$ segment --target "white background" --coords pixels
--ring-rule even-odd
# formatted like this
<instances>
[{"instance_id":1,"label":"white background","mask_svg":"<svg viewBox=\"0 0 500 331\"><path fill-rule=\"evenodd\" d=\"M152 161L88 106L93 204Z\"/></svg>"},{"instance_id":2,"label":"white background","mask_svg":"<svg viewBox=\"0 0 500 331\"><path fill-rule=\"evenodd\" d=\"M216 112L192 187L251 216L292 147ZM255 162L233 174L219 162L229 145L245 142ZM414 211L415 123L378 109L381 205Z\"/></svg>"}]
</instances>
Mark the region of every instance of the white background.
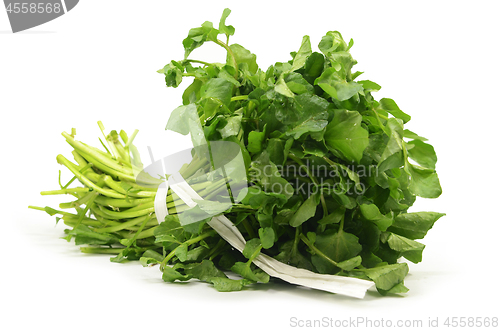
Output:
<instances>
[{"instance_id":1,"label":"white background","mask_svg":"<svg viewBox=\"0 0 500 331\"><path fill-rule=\"evenodd\" d=\"M500 317L498 306L499 201L498 186L499 61L497 3L493 1L451 2L341 1L246 1L242 4L214 1L99 1L85 0L61 18L24 32L11 34L6 12L0 8L0 37L1 185L1 293L0 328L4 330L75 330L190 329L216 326L222 330L292 330L291 318L305 320L328 318L343 320L363 317L375 320L422 319L425 327L430 319L438 318L441 325L447 317ZM410 211L428 210L448 213L434 227L422 242L427 245L422 263L411 266L405 285L411 290L403 297L381 297L372 291L362 300L281 284L265 284L242 292L219 293L205 283L165 284L157 267L143 269L138 263L110 264L108 256L83 255L73 244L60 239L65 225L54 226L56 220L44 213L27 209L28 205L53 206L66 201L65 197L41 197L38 192L57 188L58 165L55 156L60 153L70 157L70 150L60 133L76 127L78 139L97 145L100 134L96 121L102 120L107 129L141 130L136 142L141 148L156 144L167 153L183 149L187 139L163 131L171 110L181 104L182 89L166 89L162 76L155 72L171 60L183 58L182 41L189 29L209 20L217 24L224 7L233 9L227 21L237 29L231 41L241 44L256 54L259 65L265 69L274 62L290 60L289 52L298 50L303 34L310 35L314 48L328 30L339 30L346 40L354 39L353 56L359 63L354 69L365 72L360 78L378 82L383 88L375 97L392 97L413 118L406 127L430 139L438 155L438 170L444 194L437 200L420 199ZM225 61L225 53L213 45L194 52L191 57L211 61Z\"/></svg>"}]
</instances>

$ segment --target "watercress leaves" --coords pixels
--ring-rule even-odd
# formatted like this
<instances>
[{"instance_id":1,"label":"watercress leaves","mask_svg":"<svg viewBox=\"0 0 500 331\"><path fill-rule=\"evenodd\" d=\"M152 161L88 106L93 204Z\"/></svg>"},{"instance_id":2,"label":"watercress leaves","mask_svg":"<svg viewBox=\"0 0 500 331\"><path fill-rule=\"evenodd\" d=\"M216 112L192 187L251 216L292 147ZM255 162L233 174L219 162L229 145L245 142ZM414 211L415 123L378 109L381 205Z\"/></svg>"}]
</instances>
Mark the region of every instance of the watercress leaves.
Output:
<instances>
[{"instance_id":1,"label":"watercress leaves","mask_svg":"<svg viewBox=\"0 0 500 331\"><path fill-rule=\"evenodd\" d=\"M318 202L316 196L311 195L303 202L295 213L291 217L289 221L290 226L297 227L315 215Z\"/></svg>"},{"instance_id":2,"label":"watercress leaves","mask_svg":"<svg viewBox=\"0 0 500 331\"><path fill-rule=\"evenodd\" d=\"M316 235L314 246L324 254L328 258L336 262L344 262L335 266L320 254L313 255L311 259L313 264L320 273L332 273L340 267L348 269L352 269L360 263L360 258L355 257L361 252L362 248L358 241L358 237L350 233L344 232L343 230L335 231L332 229Z\"/></svg>"},{"instance_id":3,"label":"watercress leaves","mask_svg":"<svg viewBox=\"0 0 500 331\"><path fill-rule=\"evenodd\" d=\"M222 104L226 104L230 101L232 94L233 84L230 82L223 78L212 78L205 83L200 89L200 98L213 98L219 100Z\"/></svg>"},{"instance_id":4,"label":"watercress leaves","mask_svg":"<svg viewBox=\"0 0 500 331\"><path fill-rule=\"evenodd\" d=\"M376 286L379 291L389 291L393 288L402 283L409 270L407 263L396 263L362 270L363 273L375 282Z\"/></svg>"},{"instance_id":5,"label":"watercress leaves","mask_svg":"<svg viewBox=\"0 0 500 331\"><path fill-rule=\"evenodd\" d=\"M393 220L392 216L383 215L375 204L360 204L360 210L363 216L368 220L376 224L378 228L382 231L386 231L388 227L393 224Z\"/></svg>"},{"instance_id":6,"label":"watercress leaves","mask_svg":"<svg viewBox=\"0 0 500 331\"><path fill-rule=\"evenodd\" d=\"M324 129L328 123L328 114L327 110L328 106L328 102L324 99L317 96L306 94L302 94L295 97L296 105L297 119L286 133L287 136L292 136L296 140L306 133L318 132Z\"/></svg>"},{"instance_id":7,"label":"watercress leaves","mask_svg":"<svg viewBox=\"0 0 500 331\"><path fill-rule=\"evenodd\" d=\"M229 36L234 35L235 29L232 25L226 25L225 21L230 14L231 12L231 10L227 8L226 7L223 11L223 13L219 23L219 32L222 33L226 34L226 36Z\"/></svg>"},{"instance_id":8,"label":"watercress leaves","mask_svg":"<svg viewBox=\"0 0 500 331\"><path fill-rule=\"evenodd\" d=\"M423 239L427 233L433 226L436 221L440 218L445 215L444 213L430 212L415 212L411 213L403 213L397 216L393 224L388 230L394 233L405 237L411 239Z\"/></svg>"},{"instance_id":9,"label":"watercress leaves","mask_svg":"<svg viewBox=\"0 0 500 331\"><path fill-rule=\"evenodd\" d=\"M253 74L257 74L258 66L256 60L256 55L252 53L239 44L231 44L229 47L234 55L236 62L240 65L245 64L249 73ZM231 59L228 53L227 63L231 64ZM252 81L255 81L251 77L247 77Z\"/></svg>"},{"instance_id":10,"label":"watercress leaves","mask_svg":"<svg viewBox=\"0 0 500 331\"><path fill-rule=\"evenodd\" d=\"M411 141L406 144L408 152L409 157L415 161L420 165L425 168L431 169L435 169L435 166L437 161L437 157L435 152L433 146L422 141L422 140L417 139Z\"/></svg>"},{"instance_id":11,"label":"watercress leaves","mask_svg":"<svg viewBox=\"0 0 500 331\"><path fill-rule=\"evenodd\" d=\"M322 37L321 41L317 47L327 56L336 51L346 51L348 46L347 45L338 31L328 31L326 35Z\"/></svg>"},{"instance_id":12,"label":"watercress leaves","mask_svg":"<svg viewBox=\"0 0 500 331\"><path fill-rule=\"evenodd\" d=\"M406 238L393 233L388 236L387 242L390 248L401 253L403 257L414 263L418 263L422 261L422 252L425 247L426 246L411 239Z\"/></svg>"},{"instance_id":13,"label":"watercress leaves","mask_svg":"<svg viewBox=\"0 0 500 331\"><path fill-rule=\"evenodd\" d=\"M347 161L354 161L358 162L362 159L363 152L368 145L369 141L368 136L368 132L361 125L362 117L358 112L341 109L334 109L334 117L326 127L324 138L325 143L330 150L336 150L341 152L341 156Z\"/></svg>"},{"instance_id":14,"label":"watercress leaves","mask_svg":"<svg viewBox=\"0 0 500 331\"><path fill-rule=\"evenodd\" d=\"M350 81L348 82L345 77L342 77L342 73L338 71L334 66L323 71L322 75L315 80L315 84L322 88L326 92L328 96L339 101L344 101L349 99L355 95L363 89L363 86L357 83Z\"/></svg>"},{"instance_id":15,"label":"watercress leaves","mask_svg":"<svg viewBox=\"0 0 500 331\"><path fill-rule=\"evenodd\" d=\"M438 176L435 170L431 169L427 169L416 165L411 164L407 162L405 166L405 171L409 174L411 179L410 181L409 190L418 196L425 198L436 198L440 196L442 192Z\"/></svg>"},{"instance_id":16,"label":"watercress leaves","mask_svg":"<svg viewBox=\"0 0 500 331\"><path fill-rule=\"evenodd\" d=\"M291 70L293 71L297 70L301 68L305 65L307 59L312 53L311 47L310 40L309 36L304 36L302 40L302 43L299 50L295 55L292 64Z\"/></svg>"},{"instance_id":17,"label":"watercress leaves","mask_svg":"<svg viewBox=\"0 0 500 331\"><path fill-rule=\"evenodd\" d=\"M380 101L380 105L381 109L385 110L391 114L396 118L403 120L404 123L406 123L412 118L408 114L404 113L397 105L394 100L387 98L382 98Z\"/></svg>"},{"instance_id":18,"label":"watercress leaves","mask_svg":"<svg viewBox=\"0 0 500 331\"><path fill-rule=\"evenodd\" d=\"M385 128L386 131L389 136L389 139L386 146L381 155L378 164L378 171L382 172L388 169L398 168L404 165L403 138L403 127L402 123L399 119L391 118L387 120Z\"/></svg>"}]
</instances>

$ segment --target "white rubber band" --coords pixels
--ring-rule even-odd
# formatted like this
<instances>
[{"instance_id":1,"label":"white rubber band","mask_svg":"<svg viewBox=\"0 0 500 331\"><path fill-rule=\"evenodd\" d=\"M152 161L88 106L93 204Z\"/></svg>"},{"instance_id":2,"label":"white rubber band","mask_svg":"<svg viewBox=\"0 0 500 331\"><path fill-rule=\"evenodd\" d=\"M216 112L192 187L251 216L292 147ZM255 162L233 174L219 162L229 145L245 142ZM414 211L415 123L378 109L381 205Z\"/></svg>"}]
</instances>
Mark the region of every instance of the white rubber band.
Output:
<instances>
[{"instance_id":1,"label":"white rubber band","mask_svg":"<svg viewBox=\"0 0 500 331\"><path fill-rule=\"evenodd\" d=\"M158 222L163 222L168 214L168 209L166 203L166 199L168 192L169 184L166 180L159 185L155 198L154 203L154 208L156 216Z\"/></svg>"},{"instance_id":2,"label":"white rubber band","mask_svg":"<svg viewBox=\"0 0 500 331\"><path fill-rule=\"evenodd\" d=\"M261 252L252 262L269 275L283 280L290 283L316 289L344 295L357 298L363 298L367 290L375 284L371 281L348 277L322 274L318 274L308 270L294 267L283 263ZM245 246L246 242L242 234L237 228L228 218L223 215L219 215L214 217L207 223L225 240L233 247L242 252ZM195 200L203 200L186 182L178 172L170 176L168 183L173 191L190 207L196 206ZM155 197L155 210L157 205Z\"/></svg>"},{"instance_id":3,"label":"white rubber band","mask_svg":"<svg viewBox=\"0 0 500 331\"><path fill-rule=\"evenodd\" d=\"M185 204L191 208L192 208L198 204L192 199L203 200L202 197L197 194L197 192L192 189L179 172L176 172L169 177L168 182L171 188L179 197Z\"/></svg>"}]
</instances>

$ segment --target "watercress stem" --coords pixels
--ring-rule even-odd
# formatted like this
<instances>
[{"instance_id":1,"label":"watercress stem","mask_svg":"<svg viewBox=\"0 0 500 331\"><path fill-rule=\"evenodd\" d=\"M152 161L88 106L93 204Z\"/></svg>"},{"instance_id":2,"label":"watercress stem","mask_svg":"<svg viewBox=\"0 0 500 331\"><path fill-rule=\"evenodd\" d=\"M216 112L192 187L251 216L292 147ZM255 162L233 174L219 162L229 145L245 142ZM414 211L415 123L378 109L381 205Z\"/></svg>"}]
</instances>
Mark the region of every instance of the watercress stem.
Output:
<instances>
[{"instance_id":1,"label":"watercress stem","mask_svg":"<svg viewBox=\"0 0 500 331\"><path fill-rule=\"evenodd\" d=\"M238 76L238 64L236 60L236 58L233 52L229 46L225 43L218 39L217 38L214 42L219 45L226 49L233 63L233 65L235 69L235 73L234 77L237 78Z\"/></svg>"},{"instance_id":2,"label":"watercress stem","mask_svg":"<svg viewBox=\"0 0 500 331\"><path fill-rule=\"evenodd\" d=\"M335 266L337 266L337 262L331 259L321 251L314 246L307 238L304 234L301 233L300 235L300 239L312 250L318 255L320 256Z\"/></svg>"}]
</instances>

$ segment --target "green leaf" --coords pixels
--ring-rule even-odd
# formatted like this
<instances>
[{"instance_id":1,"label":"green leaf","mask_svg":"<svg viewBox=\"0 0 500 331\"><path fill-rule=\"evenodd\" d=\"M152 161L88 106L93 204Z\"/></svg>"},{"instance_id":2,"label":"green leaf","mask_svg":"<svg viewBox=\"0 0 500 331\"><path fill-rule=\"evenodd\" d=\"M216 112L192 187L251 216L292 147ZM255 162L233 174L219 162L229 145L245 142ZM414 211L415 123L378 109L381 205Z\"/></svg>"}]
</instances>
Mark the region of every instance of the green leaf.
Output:
<instances>
[{"instance_id":1,"label":"green leaf","mask_svg":"<svg viewBox=\"0 0 500 331\"><path fill-rule=\"evenodd\" d=\"M240 87L241 85L239 81L235 78L236 73L236 69L234 67L234 63L232 63L232 59L231 61L221 68L219 74L218 72L218 77L223 79L229 82L235 86L236 87Z\"/></svg>"},{"instance_id":2,"label":"green leaf","mask_svg":"<svg viewBox=\"0 0 500 331\"><path fill-rule=\"evenodd\" d=\"M324 136L324 141L328 148L340 151L348 162L353 160L359 162L363 156L363 152L368 145L369 141L368 136L368 131L361 127L362 116L356 111L352 111L336 109L335 108L333 120L326 126L326 130Z\"/></svg>"},{"instance_id":3,"label":"green leaf","mask_svg":"<svg viewBox=\"0 0 500 331\"><path fill-rule=\"evenodd\" d=\"M247 259L250 259L257 251L261 249L261 240L258 238L255 238L251 239L246 242L244 250L243 249L242 253Z\"/></svg>"},{"instance_id":4,"label":"green leaf","mask_svg":"<svg viewBox=\"0 0 500 331\"><path fill-rule=\"evenodd\" d=\"M206 257L208 254L209 253L209 249L203 246L198 246L188 251L186 257L186 261L199 261Z\"/></svg>"},{"instance_id":5,"label":"green leaf","mask_svg":"<svg viewBox=\"0 0 500 331\"><path fill-rule=\"evenodd\" d=\"M250 153L255 153L253 154L259 153L262 149L262 144L264 140L265 136L265 132L251 131L248 135L248 143L247 148Z\"/></svg>"},{"instance_id":6,"label":"green leaf","mask_svg":"<svg viewBox=\"0 0 500 331\"><path fill-rule=\"evenodd\" d=\"M146 267L152 264L159 264L162 262L154 258L150 257L144 257L144 256L140 258L140 262L143 267Z\"/></svg>"},{"instance_id":7,"label":"green leaf","mask_svg":"<svg viewBox=\"0 0 500 331\"><path fill-rule=\"evenodd\" d=\"M303 135L307 133L322 131L328 125L328 115L327 111L328 106L328 102L320 97L306 94L302 94L297 96L296 97L298 118L286 133L287 136L293 136L294 139L298 139Z\"/></svg>"},{"instance_id":8,"label":"green leaf","mask_svg":"<svg viewBox=\"0 0 500 331\"><path fill-rule=\"evenodd\" d=\"M363 80L356 83L361 84L366 92L372 92L379 91L381 88L381 86L371 81L367 80Z\"/></svg>"},{"instance_id":9,"label":"green leaf","mask_svg":"<svg viewBox=\"0 0 500 331\"><path fill-rule=\"evenodd\" d=\"M234 35L235 29L234 27L230 25L228 27L225 22L228 16L230 15L231 11L230 9L226 8L225 8L223 12L222 16L219 23L219 32L222 33L226 34L227 36Z\"/></svg>"},{"instance_id":10,"label":"green leaf","mask_svg":"<svg viewBox=\"0 0 500 331\"><path fill-rule=\"evenodd\" d=\"M316 235L316 240L315 247L330 259L327 259L319 254L312 254L311 259L312 263L317 270L319 272L323 274L334 274L340 271L338 262L344 261L346 262L340 265L347 269L351 267L354 268L357 264L359 260L355 258L360 252L362 248L358 242L358 238L354 235L341 230L335 233L333 229L331 229ZM330 260L334 260L333 264Z\"/></svg>"},{"instance_id":11,"label":"green leaf","mask_svg":"<svg viewBox=\"0 0 500 331\"><path fill-rule=\"evenodd\" d=\"M398 263L367 269L362 269L363 273L375 282L377 289L384 290L389 290L403 281L409 270L407 263Z\"/></svg>"},{"instance_id":12,"label":"green leaf","mask_svg":"<svg viewBox=\"0 0 500 331\"><path fill-rule=\"evenodd\" d=\"M422 141L426 141L429 140L425 138L420 136L413 132L407 129L406 128L403 132L403 136L406 138L417 140L417 139Z\"/></svg>"},{"instance_id":13,"label":"green leaf","mask_svg":"<svg viewBox=\"0 0 500 331\"><path fill-rule=\"evenodd\" d=\"M59 213L58 211L50 207L46 206L45 208L44 206L44 211L51 216L53 216Z\"/></svg>"},{"instance_id":14,"label":"green leaf","mask_svg":"<svg viewBox=\"0 0 500 331\"><path fill-rule=\"evenodd\" d=\"M187 259L188 246L185 244L180 244L175 250L175 254L178 259L182 262L186 261Z\"/></svg>"},{"instance_id":15,"label":"green leaf","mask_svg":"<svg viewBox=\"0 0 500 331\"><path fill-rule=\"evenodd\" d=\"M409 290L404 284L404 282L401 282L396 285L389 290L388 291L382 290L378 290L382 295L393 294L407 293Z\"/></svg>"},{"instance_id":16,"label":"green leaf","mask_svg":"<svg viewBox=\"0 0 500 331\"><path fill-rule=\"evenodd\" d=\"M301 68L305 65L307 59L312 53L310 41L309 35L308 37L307 35L303 37L301 45L298 51L293 60L291 70L293 71L297 70Z\"/></svg>"},{"instance_id":17,"label":"green leaf","mask_svg":"<svg viewBox=\"0 0 500 331\"><path fill-rule=\"evenodd\" d=\"M426 198L436 198L440 196L442 192L438 176L435 170L423 168L419 166L408 163L405 166L405 170L410 176L410 181L409 190L414 194L421 197Z\"/></svg>"},{"instance_id":18,"label":"green leaf","mask_svg":"<svg viewBox=\"0 0 500 331\"><path fill-rule=\"evenodd\" d=\"M283 77L283 75L281 75L278 79L278 80L274 88L276 92L283 95L287 97L294 98L295 96L295 94L290 90L285 81Z\"/></svg>"},{"instance_id":19,"label":"green leaf","mask_svg":"<svg viewBox=\"0 0 500 331\"><path fill-rule=\"evenodd\" d=\"M166 128L166 130L171 130L179 133L183 135L186 135L190 133L190 130L193 126L195 124L199 126L199 119L196 104L193 104L186 105L180 106L173 110L169 118Z\"/></svg>"},{"instance_id":20,"label":"green leaf","mask_svg":"<svg viewBox=\"0 0 500 331\"><path fill-rule=\"evenodd\" d=\"M362 192L363 188L358 173L353 169L355 168L350 168L342 164L336 164L336 167L340 168L340 172L337 168L336 170L339 175L341 174L343 177L347 177L354 182L358 190Z\"/></svg>"},{"instance_id":21,"label":"green leaf","mask_svg":"<svg viewBox=\"0 0 500 331\"><path fill-rule=\"evenodd\" d=\"M433 226L436 221L440 218L445 215L444 213L430 212L415 212L413 213L404 213L400 214L395 218L395 222L393 224L388 230L389 231L402 236L406 237L410 239L423 239L427 233Z\"/></svg>"},{"instance_id":22,"label":"green leaf","mask_svg":"<svg viewBox=\"0 0 500 331\"><path fill-rule=\"evenodd\" d=\"M310 243L314 245L314 244L316 241L316 233L314 232L307 232L307 235L306 236Z\"/></svg>"},{"instance_id":23,"label":"green leaf","mask_svg":"<svg viewBox=\"0 0 500 331\"><path fill-rule=\"evenodd\" d=\"M310 195L304 202L294 214L290 219L289 224L293 227L297 227L314 216L316 212L316 208L318 203L317 199L314 195Z\"/></svg>"},{"instance_id":24,"label":"green leaf","mask_svg":"<svg viewBox=\"0 0 500 331\"><path fill-rule=\"evenodd\" d=\"M214 278L210 278L210 283L212 283L217 291L222 292L240 291L244 286L249 284L248 280L243 279L239 280L235 279L231 279L224 277L212 277Z\"/></svg>"},{"instance_id":25,"label":"green leaf","mask_svg":"<svg viewBox=\"0 0 500 331\"><path fill-rule=\"evenodd\" d=\"M409 157L415 161L424 168L435 169L435 165L437 161L437 157L434 148L430 145L420 140L413 140L409 142L408 141L407 145L408 153Z\"/></svg>"},{"instance_id":26,"label":"green leaf","mask_svg":"<svg viewBox=\"0 0 500 331\"><path fill-rule=\"evenodd\" d=\"M272 247L274 245L275 237L275 233L272 227L263 227L265 228L260 228L258 232L260 240L261 240L262 246L264 249L268 249Z\"/></svg>"},{"instance_id":27,"label":"green leaf","mask_svg":"<svg viewBox=\"0 0 500 331\"><path fill-rule=\"evenodd\" d=\"M361 255L360 257L359 255L352 258L338 263L337 266L343 270L348 271L352 270L357 267L361 265L362 261Z\"/></svg>"},{"instance_id":28,"label":"green leaf","mask_svg":"<svg viewBox=\"0 0 500 331\"><path fill-rule=\"evenodd\" d=\"M163 256L155 251L149 249L144 252L142 256L139 260L140 260L141 265L145 267L151 264L160 264L163 259Z\"/></svg>"},{"instance_id":29,"label":"green leaf","mask_svg":"<svg viewBox=\"0 0 500 331\"><path fill-rule=\"evenodd\" d=\"M330 212L327 216L322 219L318 221L318 224L330 224L339 223L344 217L346 209L342 206L341 206Z\"/></svg>"},{"instance_id":30,"label":"green leaf","mask_svg":"<svg viewBox=\"0 0 500 331\"><path fill-rule=\"evenodd\" d=\"M104 233L99 233L95 232L90 228L83 224L81 224L71 230L67 231L67 234L75 237L75 244L78 245L88 244L91 245L110 245L119 242L119 238L112 234Z\"/></svg>"},{"instance_id":31,"label":"green leaf","mask_svg":"<svg viewBox=\"0 0 500 331\"><path fill-rule=\"evenodd\" d=\"M362 73L363 75L363 72L357 71L355 73L351 75L351 77L353 80L360 76Z\"/></svg>"},{"instance_id":32,"label":"green leaf","mask_svg":"<svg viewBox=\"0 0 500 331\"><path fill-rule=\"evenodd\" d=\"M282 178L280 173L275 164L270 161L268 152L265 149L252 163L251 167L255 172L255 180L259 183L266 193L273 193L281 195L287 199L293 195L294 190L291 184L286 179ZM262 199L268 200L265 194L258 198L260 204ZM280 199L281 197L277 196L273 197Z\"/></svg>"},{"instance_id":33,"label":"green leaf","mask_svg":"<svg viewBox=\"0 0 500 331\"><path fill-rule=\"evenodd\" d=\"M266 151L268 152L270 161L277 165L283 165L285 161L284 152L285 143L283 140L276 138L272 138L268 140L268 145L267 143Z\"/></svg>"},{"instance_id":34,"label":"green leaf","mask_svg":"<svg viewBox=\"0 0 500 331\"><path fill-rule=\"evenodd\" d=\"M392 225L393 221L392 217L382 214L379 209L375 204L361 204L360 208L362 215L368 220L373 222L382 231L386 231L388 227Z\"/></svg>"},{"instance_id":35,"label":"green leaf","mask_svg":"<svg viewBox=\"0 0 500 331\"><path fill-rule=\"evenodd\" d=\"M254 282L246 279L230 279L220 270L219 270L211 260L204 260L199 263L183 264L179 263L175 265L173 269L167 271L167 275L164 271L164 276L167 280L165 281L172 281L179 280L184 281L193 278L199 279L201 281L213 284L215 289L222 292L237 291L241 290L245 286ZM177 270L182 270L183 268L184 274L181 273Z\"/></svg>"},{"instance_id":36,"label":"green leaf","mask_svg":"<svg viewBox=\"0 0 500 331\"><path fill-rule=\"evenodd\" d=\"M220 278L228 278L223 272L216 268L213 262L209 260L203 260L200 264L196 264L195 266L187 270L192 277L196 278L202 281L209 282L215 277Z\"/></svg>"},{"instance_id":37,"label":"green leaf","mask_svg":"<svg viewBox=\"0 0 500 331\"><path fill-rule=\"evenodd\" d=\"M165 221L160 223L158 227L154 231L155 241L156 243L167 242L171 242L178 243L183 242L185 238L184 231L182 227L179 222L177 217L172 215L167 215Z\"/></svg>"},{"instance_id":38,"label":"green leaf","mask_svg":"<svg viewBox=\"0 0 500 331\"><path fill-rule=\"evenodd\" d=\"M309 84L313 84L316 78L320 76L324 69L325 59L323 55L317 52L313 52L306 60L303 76L305 80L309 82Z\"/></svg>"},{"instance_id":39,"label":"green leaf","mask_svg":"<svg viewBox=\"0 0 500 331\"><path fill-rule=\"evenodd\" d=\"M175 61L171 61L169 64L165 65L162 71L164 73L166 85L169 87L178 87L182 81L183 73L184 69L179 63Z\"/></svg>"},{"instance_id":40,"label":"green leaf","mask_svg":"<svg viewBox=\"0 0 500 331\"><path fill-rule=\"evenodd\" d=\"M284 243L280 248L280 252L275 258L282 263L289 264L296 267L305 269L310 270L314 270L310 260L306 258L303 254L302 255L295 244L294 246L294 240L291 240Z\"/></svg>"},{"instance_id":41,"label":"green leaf","mask_svg":"<svg viewBox=\"0 0 500 331\"><path fill-rule=\"evenodd\" d=\"M388 236L387 242L390 248L401 253L405 258L414 263L418 263L422 261L422 252L425 247L426 246L411 239L406 238L393 233Z\"/></svg>"},{"instance_id":42,"label":"green leaf","mask_svg":"<svg viewBox=\"0 0 500 331\"><path fill-rule=\"evenodd\" d=\"M254 74L258 71L258 66L256 60L256 55L252 53L239 44L231 44L229 47L232 51L239 66L241 64L246 64L250 73ZM230 64L232 63L228 55L227 63Z\"/></svg>"},{"instance_id":43,"label":"green leaf","mask_svg":"<svg viewBox=\"0 0 500 331\"><path fill-rule=\"evenodd\" d=\"M380 107L384 110L385 110L391 114L396 118L402 119L404 123L407 123L412 118L408 114L404 113L397 105L394 100L387 98L382 98L380 101Z\"/></svg>"},{"instance_id":44,"label":"green leaf","mask_svg":"<svg viewBox=\"0 0 500 331\"><path fill-rule=\"evenodd\" d=\"M328 230L317 234L315 246L326 255L333 260L337 262L348 260L357 256L361 252L362 248L358 241L358 238L354 234L348 233L342 230L336 232L332 230Z\"/></svg>"},{"instance_id":45,"label":"green leaf","mask_svg":"<svg viewBox=\"0 0 500 331\"><path fill-rule=\"evenodd\" d=\"M402 139L403 129L403 125L399 119L391 118L387 121L386 130L389 136L389 139L385 148L380 158L378 165L378 171L383 172L388 169L398 168L404 165L403 141Z\"/></svg>"},{"instance_id":46,"label":"green leaf","mask_svg":"<svg viewBox=\"0 0 500 331\"><path fill-rule=\"evenodd\" d=\"M187 37L183 40L183 44L185 51L184 58L186 59L191 53L193 51L204 44L204 42L208 40L215 41L219 32L218 30L213 28L213 24L207 21L202 24L202 26L200 27L190 29Z\"/></svg>"},{"instance_id":47,"label":"green leaf","mask_svg":"<svg viewBox=\"0 0 500 331\"><path fill-rule=\"evenodd\" d=\"M346 51L348 48L348 46L343 39L341 35L338 31L330 31L324 36L317 47L327 56L336 51Z\"/></svg>"},{"instance_id":48,"label":"green leaf","mask_svg":"<svg viewBox=\"0 0 500 331\"><path fill-rule=\"evenodd\" d=\"M159 253L153 250L149 249L145 251L142 256L144 257L156 259L156 260L161 261L163 258L162 254Z\"/></svg>"},{"instance_id":49,"label":"green leaf","mask_svg":"<svg viewBox=\"0 0 500 331\"><path fill-rule=\"evenodd\" d=\"M301 74L294 72L287 74L284 78L285 81L289 89L293 92L297 94L305 94L303 93L313 94L314 92L314 88Z\"/></svg>"},{"instance_id":50,"label":"green leaf","mask_svg":"<svg viewBox=\"0 0 500 331\"><path fill-rule=\"evenodd\" d=\"M333 196L334 200L344 207L348 209L353 209L357 207L356 200L352 197L345 194L341 192L335 192L334 188L332 198Z\"/></svg>"},{"instance_id":51,"label":"green leaf","mask_svg":"<svg viewBox=\"0 0 500 331\"><path fill-rule=\"evenodd\" d=\"M221 135L223 139L224 139L230 136L237 136L241 128L241 125L242 115L238 115L236 116L228 117L226 125L222 128L221 129L217 129Z\"/></svg>"},{"instance_id":52,"label":"green leaf","mask_svg":"<svg viewBox=\"0 0 500 331\"><path fill-rule=\"evenodd\" d=\"M315 84L322 88L331 98L336 99L340 101L348 100L359 92L363 90L363 86L362 85L352 81L346 81L346 78L341 76L340 72L333 67L331 67L323 71L322 75L315 80Z\"/></svg>"},{"instance_id":53,"label":"green leaf","mask_svg":"<svg viewBox=\"0 0 500 331\"><path fill-rule=\"evenodd\" d=\"M199 92L201 87L203 83L200 79L194 79L192 83L185 89L182 96L183 104L183 105L187 105L194 102L198 101L200 97Z\"/></svg>"},{"instance_id":54,"label":"green leaf","mask_svg":"<svg viewBox=\"0 0 500 331\"><path fill-rule=\"evenodd\" d=\"M306 140L302 145L303 151L305 155L312 155L320 157L323 157L327 155L329 151L328 150L323 141L319 142L318 142L311 140Z\"/></svg>"},{"instance_id":55,"label":"green leaf","mask_svg":"<svg viewBox=\"0 0 500 331\"><path fill-rule=\"evenodd\" d=\"M259 188L250 187L248 190L248 194L241 201L242 204L249 205L253 208L264 214L268 215L272 215L275 208L281 208L286 202L288 198L284 194L270 192L266 192Z\"/></svg>"},{"instance_id":56,"label":"green leaf","mask_svg":"<svg viewBox=\"0 0 500 331\"><path fill-rule=\"evenodd\" d=\"M223 78L214 78L209 80L202 86L200 90L200 94L201 98L212 98L220 100L222 103L227 104L230 102L232 96L233 84L227 80Z\"/></svg>"},{"instance_id":57,"label":"green leaf","mask_svg":"<svg viewBox=\"0 0 500 331\"><path fill-rule=\"evenodd\" d=\"M234 266L231 268L231 272L232 271L251 281L258 282L266 283L269 282L269 275L259 269L257 270L253 270L250 266L250 264L241 262L236 262Z\"/></svg>"},{"instance_id":58,"label":"green leaf","mask_svg":"<svg viewBox=\"0 0 500 331\"><path fill-rule=\"evenodd\" d=\"M165 266L163 271L162 278L165 282L173 282L177 280L180 281L187 281L193 277L189 275L184 275L179 272L168 266Z\"/></svg>"}]
</instances>

